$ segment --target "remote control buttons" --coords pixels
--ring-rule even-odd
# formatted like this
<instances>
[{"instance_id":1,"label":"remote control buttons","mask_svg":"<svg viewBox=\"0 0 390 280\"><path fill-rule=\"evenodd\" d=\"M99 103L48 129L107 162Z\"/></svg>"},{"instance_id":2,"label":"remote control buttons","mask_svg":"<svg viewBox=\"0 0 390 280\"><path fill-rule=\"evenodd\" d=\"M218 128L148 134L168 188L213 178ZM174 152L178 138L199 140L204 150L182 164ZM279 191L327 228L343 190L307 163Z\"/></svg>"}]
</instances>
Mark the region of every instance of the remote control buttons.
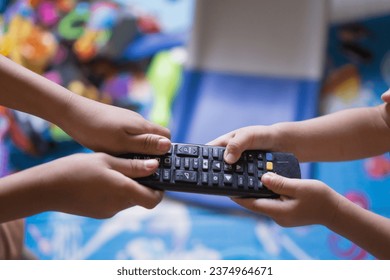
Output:
<instances>
[{"instance_id":1,"label":"remote control buttons","mask_svg":"<svg viewBox=\"0 0 390 280\"><path fill-rule=\"evenodd\" d=\"M164 169L163 172L163 180L166 181L170 181L171 177L171 173L170 169Z\"/></svg>"},{"instance_id":2,"label":"remote control buttons","mask_svg":"<svg viewBox=\"0 0 390 280\"><path fill-rule=\"evenodd\" d=\"M233 165L229 164L225 162L224 165L224 171L227 172L233 172Z\"/></svg>"},{"instance_id":3,"label":"remote control buttons","mask_svg":"<svg viewBox=\"0 0 390 280\"><path fill-rule=\"evenodd\" d=\"M218 185L220 180L220 174L214 173L213 173L211 177L211 181L213 185Z\"/></svg>"},{"instance_id":4,"label":"remote control buttons","mask_svg":"<svg viewBox=\"0 0 390 280\"><path fill-rule=\"evenodd\" d=\"M255 178L250 176L248 176L248 188L250 189L254 189L255 185Z\"/></svg>"},{"instance_id":5,"label":"remote control buttons","mask_svg":"<svg viewBox=\"0 0 390 280\"><path fill-rule=\"evenodd\" d=\"M207 147L203 147L202 151L202 155L204 158L208 158L209 156L209 148Z\"/></svg>"},{"instance_id":6,"label":"remote control buttons","mask_svg":"<svg viewBox=\"0 0 390 280\"><path fill-rule=\"evenodd\" d=\"M239 162L235 164L235 171L238 173L243 173L244 169L243 170L243 166L241 162Z\"/></svg>"},{"instance_id":7,"label":"remote control buttons","mask_svg":"<svg viewBox=\"0 0 390 280\"><path fill-rule=\"evenodd\" d=\"M198 170L199 166L199 159L198 158L194 158L192 161L192 167L194 170Z\"/></svg>"},{"instance_id":8,"label":"remote control buttons","mask_svg":"<svg viewBox=\"0 0 390 280\"><path fill-rule=\"evenodd\" d=\"M189 171L179 170L175 170L175 181L182 182L197 183L197 172L195 171Z\"/></svg>"},{"instance_id":9,"label":"remote control buttons","mask_svg":"<svg viewBox=\"0 0 390 280\"><path fill-rule=\"evenodd\" d=\"M181 158L177 157L175 159L175 168L179 169L181 166Z\"/></svg>"},{"instance_id":10,"label":"remote control buttons","mask_svg":"<svg viewBox=\"0 0 390 280\"><path fill-rule=\"evenodd\" d=\"M255 167L254 169L254 164L252 163L248 163L247 168L247 170L248 174L253 175L254 173Z\"/></svg>"},{"instance_id":11,"label":"remote control buttons","mask_svg":"<svg viewBox=\"0 0 390 280\"><path fill-rule=\"evenodd\" d=\"M202 162L202 168L205 172L206 171L209 169L209 161L207 159L203 159Z\"/></svg>"},{"instance_id":12,"label":"remote control buttons","mask_svg":"<svg viewBox=\"0 0 390 280\"><path fill-rule=\"evenodd\" d=\"M172 158L170 157L164 157L163 160L163 166L166 167L170 167L172 163Z\"/></svg>"},{"instance_id":13,"label":"remote control buttons","mask_svg":"<svg viewBox=\"0 0 390 280\"><path fill-rule=\"evenodd\" d=\"M216 147L214 148L212 148L212 154L213 158L218 158L219 156L219 151L220 149Z\"/></svg>"},{"instance_id":14,"label":"remote control buttons","mask_svg":"<svg viewBox=\"0 0 390 280\"><path fill-rule=\"evenodd\" d=\"M154 156L138 154L130 154L127 158L141 159L156 158L159 162L159 169L152 175L138 181L148 186L155 186L160 189L189 192L217 194L234 196L255 197L270 197L274 195L262 184L261 179L266 172L279 172L279 154L270 152L252 150L243 152L239 160L233 164L226 163L223 159L225 148L221 147L196 145L192 144L174 144L171 149L167 154L159 156Z\"/></svg>"},{"instance_id":15,"label":"remote control buttons","mask_svg":"<svg viewBox=\"0 0 390 280\"><path fill-rule=\"evenodd\" d=\"M237 180L237 185L239 188L243 188L245 184L245 180L243 175L238 175Z\"/></svg>"},{"instance_id":16,"label":"remote control buttons","mask_svg":"<svg viewBox=\"0 0 390 280\"><path fill-rule=\"evenodd\" d=\"M273 169L273 162L268 162L267 161L266 166L267 171L272 171Z\"/></svg>"},{"instance_id":17,"label":"remote control buttons","mask_svg":"<svg viewBox=\"0 0 390 280\"><path fill-rule=\"evenodd\" d=\"M224 174L224 179L223 181L225 185L232 185L233 181L233 175L231 174Z\"/></svg>"},{"instance_id":18,"label":"remote control buttons","mask_svg":"<svg viewBox=\"0 0 390 280\"><path fill-rule=\"evenodd\" d=\"M184 167L185 169L189 169L190 167L190 158L184 158Z\"/></svg>"},{"instance_id":19,"label":"remote control buttons","mask_svg":"<svg viewBox=\"0 0 390 280\"><path fill-rule=\"evenodd\" d=\"M151 175L151 178L155 180L159 181L161 174L161 173L160 169L158 169L153 173L155 174Z\"/></svg>"},{"instance_id":20,"label":"remote control buttons","mask_svg":"<svg viewBox=\"0 0 390 280\"><path fill-rule=\"evenodd\" d=\"M213 161L212 164L212 169L215 171L221 171L221 167L222 163L218 161Z\"/></svg>"},{"instance_id":21,"label":"remote control buttons","mask_svg":"<svg viewBox=\"0 0 390 280\"><path fill-rule=\"evenodd\" d=\"M252 153L248 153L247 156L247 160L249 161L253 161L254 159L254 154Z\"/></svg>"},{"instance_id":22,"label":"remote control buttons","mask_svg":"<svg viewBox=\"0 0 390 280\"><path fill-rule=\"evenodd\" d=\"M267 171L272 171L274 169L274 165L273 162L274 158L272 153L266 153L266 167Z\"/></svg>"},{"instance_id":23,"label":"remote control buttons","mask_svg":"<svg viewBox=\"0 0 390 280\"><path fill-rule=\"evenodd\" d=\"M209 174L206 172L202 172L201 183L205 185L209 184L208 183Z\"/></svg>"},{"instance_id":24,"label":"remote control buttons","mask_svg":"<svg viewBox=\"0 0 390 280\"><path fill-rule=\"evenodd\" d=\"M185 145L177 145L177 155L195 156L198 156L199 154L199 147L195 146Z\"/></svg>"}]
</instances>

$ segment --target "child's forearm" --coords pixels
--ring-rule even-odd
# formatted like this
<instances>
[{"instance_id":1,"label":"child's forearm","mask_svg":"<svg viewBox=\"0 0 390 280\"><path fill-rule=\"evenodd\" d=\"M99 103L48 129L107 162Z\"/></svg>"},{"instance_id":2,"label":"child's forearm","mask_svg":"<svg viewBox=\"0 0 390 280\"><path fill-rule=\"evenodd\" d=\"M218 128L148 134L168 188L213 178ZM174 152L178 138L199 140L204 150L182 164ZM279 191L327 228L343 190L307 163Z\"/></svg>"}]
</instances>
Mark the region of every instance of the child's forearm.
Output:
<instances>
[{"instance_id":1,"label":"child's forearm","mask_svg":"<svg viewBox=\"0 0 390 280\"><path fill-rule=\"evenodd\" d=\"M42 175L46 172L39 167L35 167L5 177L0 179L0 223L28 216L48 210L46 209L47 205L45 201L47 193L41 191L45 185Z\"/></svg>"},{"instance_id":2,"label":"child's forearm","mask_svg":"<svg viewBox=\"0 0 390 280\"><path fill-rule=\"evenodd\" d=\"M357 159L381 154L390 150L390 130L388 126L390 111L390 106L385 104L377 107L351 109L300 122L281 123L274 126L279 134L278 139L278 149L280 150L293 152L302 161L337 161Z\"/></svg>"},{"instance_id":3,"label":"child's forearm","mask_svg":"<svg viewBox=\"0 0 390 280\"><path fill-rule=\"evenodd\" d=\"M0 55L0 104L10 108L29 113L40 117L50 121L56 123L61 119L66 108L74 94L66 89L19 65Z\"/></svg>"},{"instance_id":4,"label":"child's forearm","mask_svg":"<svg viewBox=\"0 0 390 280\"><path fill-rule=\"evenodd\" d=\"M328 225L326 225L329 229L343 236L371 254L379 259L390 259L390 220L386 218L364 209L345 198L342 198L338 206L338 210L332 222Z\"/></svg>"}]
</instances>

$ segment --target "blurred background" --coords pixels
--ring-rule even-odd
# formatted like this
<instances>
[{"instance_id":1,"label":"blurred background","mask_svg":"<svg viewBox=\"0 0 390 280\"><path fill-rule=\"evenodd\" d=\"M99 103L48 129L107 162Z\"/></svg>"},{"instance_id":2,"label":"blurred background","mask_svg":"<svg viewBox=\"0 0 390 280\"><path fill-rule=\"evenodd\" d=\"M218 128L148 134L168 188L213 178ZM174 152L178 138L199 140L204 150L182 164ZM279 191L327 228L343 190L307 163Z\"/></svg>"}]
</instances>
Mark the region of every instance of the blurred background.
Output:
<instances>
[{"instance_id":1,"label":"blurred background","mask_svg":"<svg viewBox=\"0 0 390 280\"><path fill-rule=\"evenodd\" d=\"M375 106L381 103L380 96L390 85L390 2L383 0L299 0L293 1L273 0L148 0L79 1L75 0L0 0L0 53L7 57L80 95L96 100L138 112L148 119L171 129L173 141L203 144L225 133L242 126L302 120L348 108L363 106ZM26 244L29 250L39 259L373 259L365 251L322 226L282 228L266 217L248 212L225 197L175 193L167 193L162 203L152 210L135 207L121 212L110 219L98 220L49 211L26 219ZM0 107L0 172L2 176L76 152L91 152L76 143L58 127L34 116ZM386 155L344 163L307 163L301 165L303 177L322 180L356 203L381 215L389 217L390 157Z\"/></svg>"}]
</instances>

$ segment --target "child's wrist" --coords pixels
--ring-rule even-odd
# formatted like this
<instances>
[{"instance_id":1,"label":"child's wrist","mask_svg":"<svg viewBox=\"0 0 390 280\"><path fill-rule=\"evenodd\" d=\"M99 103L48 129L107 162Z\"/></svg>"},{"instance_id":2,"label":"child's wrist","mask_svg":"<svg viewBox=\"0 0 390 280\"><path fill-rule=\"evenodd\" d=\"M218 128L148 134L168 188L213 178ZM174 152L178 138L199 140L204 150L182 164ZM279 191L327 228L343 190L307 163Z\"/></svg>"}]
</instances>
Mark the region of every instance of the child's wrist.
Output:
<instances>
[{"instance_id":1,"label":"child's wrist","mask_svg":"<svg viewBox=\"0 0 390 280\"><path fill-rule=\"evenodd\" d=\"M336 192L331 189L330 188L329 197L323 199L329 200L328 210L324 212L324 213L328 214L324 217L322 224L328 228L333 230L333 229L338 227L338 224L340 220L340 216L342 216L342 213L340 213L341 208L342 209L346 202L349 203L349 201L344 201L347 199Z\"/></svg>"},{"instance_id":2,"label":"child's wrist","mask_svg":"<svg viewBox=\"0 0 390 280\"><path fill-rule=\"evenodd\" d=\"M287 144L289 143L286 141L288 138L286 134L287 131L286 126L284 123L277 123L275 124L270 126L270 132L268 136L269 138L269 142L271 146L271 150L278 151L289 152L291 151Z\"/></svg>"}]
</instances>

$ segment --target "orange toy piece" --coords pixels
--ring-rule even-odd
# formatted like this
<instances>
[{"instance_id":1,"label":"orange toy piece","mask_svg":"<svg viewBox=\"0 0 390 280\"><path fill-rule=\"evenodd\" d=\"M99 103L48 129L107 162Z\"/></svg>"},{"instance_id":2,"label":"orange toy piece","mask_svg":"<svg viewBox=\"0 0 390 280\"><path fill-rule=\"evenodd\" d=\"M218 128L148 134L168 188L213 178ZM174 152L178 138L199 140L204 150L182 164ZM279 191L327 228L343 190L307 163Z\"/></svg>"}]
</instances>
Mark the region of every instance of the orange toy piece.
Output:
<instances>
[{"instance_id":1,"label":"orange toy piece","mask_svg":"<svg viewBox=\"0 0 390 280\"><path fill-rule=\"evenodd\" d=\"M30 33L33 26L31 22L19 15L15 15L12 19L9 24L8 30L4 34L0 41L0 54L9 57L17 63L21 63L20 54L19 56L18 47L20 44Z\"/></svg>"},{"instance_id":2,"label":"orange toy piece","mask_svg":"<svg viewBox=\"0 0 390 280\"><path fill-rule=\"evenodd\" d=\"M47 32L36 26L34 26L29 35L25 39L20 46L20 52L22 60L22 65L37 73L42 74L52 58L53 58L56 52L58 47L57 42L54 37L51 33Z\"/></svg>"},{"instance_id":3,"label":"orange toy piece","mask_svg":"<svg viewBox=\"0 0 390 280\"><path fill-rule=\"evenodd\" d=\"M50 60L52 59L56 52L58 45L53 35L37 26L34 26L31 20L24 18L17 14L11 21L8 29L0 40L0 54L8 57L17 63L22 65L37 73L42 74Z\"/></svg>"},{"instance_id":4,"label":"orange toy piece","mask_svg":"<svg viewBox=\"0 0 390 280\"><path fill-rule=\"evenodd\" d=\"M355 98L359 92L361 85L361 79L357 67L351 64L347 64L333 71L327 79L324 86L323 91L324 94L332 94L337 96L341 99L347 102Z\"/></svg>"},{"instance_id":5,"label":"orange toy piece","mask_svg":"<svg viewBox=\"0 0 390 280\"><path fill-rule=\"evenodd\" d=\"M89 30L84 33L75 43L73 47L74 51L81 60L85 61L89 60L95 56L97 51L96 48L95 43L96 39L99 35L99 31L95 31Z\"/></svg>"}]
</instances>

